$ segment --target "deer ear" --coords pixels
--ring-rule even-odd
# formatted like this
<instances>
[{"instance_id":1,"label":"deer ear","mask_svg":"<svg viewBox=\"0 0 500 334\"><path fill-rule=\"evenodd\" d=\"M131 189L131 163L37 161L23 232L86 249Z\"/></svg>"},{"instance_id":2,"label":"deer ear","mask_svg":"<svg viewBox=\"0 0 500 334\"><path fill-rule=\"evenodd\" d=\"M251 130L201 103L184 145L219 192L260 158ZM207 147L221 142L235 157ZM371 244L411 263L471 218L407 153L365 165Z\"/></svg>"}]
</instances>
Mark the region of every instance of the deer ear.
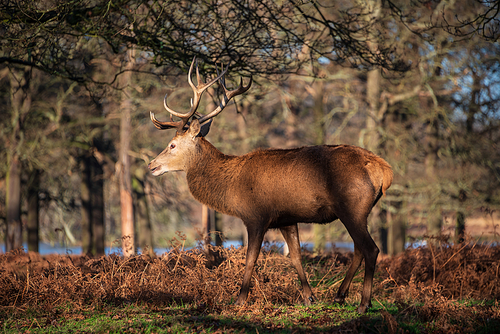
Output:
<instances>
[{"instance_id":1,"label":"deer ear","mask_svg":"<svg viewBox=\"0 0 500 334\"><path fill-rule=\"evenodd\" d=\"M188 135L193 139L200 133L201 127L199 122L198 119L193 119L190 124L189 127L188 131Z\"/></svg>"},{"instance_id":2,"label":"deer ear","mask_svg":"<svg viewBox=\"0 0 500 334\"><path fill-rule=\"evenodd\" d=\"M204 137L209 133L211 124L212 124L213 119L210 119L210 120L202 124L201 125L201 130L198 136Z\"/></svg>"}]
</instances>

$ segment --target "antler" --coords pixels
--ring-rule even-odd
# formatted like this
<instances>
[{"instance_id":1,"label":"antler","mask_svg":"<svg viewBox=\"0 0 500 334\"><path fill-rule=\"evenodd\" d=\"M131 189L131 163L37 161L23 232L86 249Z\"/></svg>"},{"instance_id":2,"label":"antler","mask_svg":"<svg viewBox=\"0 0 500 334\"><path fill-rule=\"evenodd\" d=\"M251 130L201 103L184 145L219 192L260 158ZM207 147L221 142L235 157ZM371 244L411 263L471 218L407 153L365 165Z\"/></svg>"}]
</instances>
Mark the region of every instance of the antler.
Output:
<instances>
[{"instance_id":1,"label":"antler","mask_svg":"<svg viewBox=\"0 0 500 334\"><path fill-rule=\"evenodd\" d=\"M180 132L188 122L190 118L194 115L199 105L200 100L203 93L206 89L212 85L224 75L227 70L219 74L217 71L218 76L206 83L203 83L200 77L198 65L195 56L191 64L188 74L188 82L191 87L193 91L194 95L193 99L191 101L191 108L189 112L183 114L173 110L168 106L166 100L168 95L165 95L164 100L164 106L166 110L170 113L170 121L164 122L159 121L155 118L154 113L150 112L150 117L154 125L159 129L166 129L175 128ZM196 62L196 73L198 86L195 86L193 82L191 77L193 68ZM178 121L173 121L172 115L179 117L182 120Z\"/></svg>"},{"instance_id":2,"label":"antler","mask_svg":"<svg viewBox=\"0 0 500 334\"><path fill-rule=\"evenodd\" d=\"M191 64L188 74L188 81L194 92L194 97L191 101L191 108L189 112L183 114L175 111L173 109L169 108L166 102L167 96L166 94L164 98L164 107L170 114L170 121L166 122L159 121L155 118L154 113L150 112L150 117L154 125L159 129L163 129L176 128L178 132L183 130L189 120L193 115L200 116L199 122L203 123L208 121L220 113L227 105L230 99L247 91L250 87L252 83L252 78L247 86L243 86L243 80L241 79L239 87L235 90L229 91L225 84L225 74L229 68L224 69L224 66L221 67L221 74L217 67L217 77L206 83L201 82L198 66L195 55ZM214 84L218 79L224 90L224 96L219 106L215 110L204 116L202 116L196 111L199 105L203 92L209 87ZM196 73L198 86L194 85L191 78L193 67L196 61ZM181 121L173 121L172 115L179 117Z\"/></svg>"},{"instance_id":3,"label":"antler","mask_svg":"<svg viewBox=\"0 0 500 334\"><path fill-rule=\"evenodd\" d=\"M225 82L225 72L227 71L227 67L225 71L222 63L221 68L222 73L221 73L219 81L224 90L223 98L219 106L214 110L208 114L200 118L198 122L202 123L216 116L226 107L228 103L232 98L245 92L251 87L252 81L252 77L250 77L250 80L247 86L243 86L243 80L244 79L240 78L240 83L237 89L231 91L227 89ZM218 68L216 66L217 74L219 74Z\"/></svg>"}]
</instances>

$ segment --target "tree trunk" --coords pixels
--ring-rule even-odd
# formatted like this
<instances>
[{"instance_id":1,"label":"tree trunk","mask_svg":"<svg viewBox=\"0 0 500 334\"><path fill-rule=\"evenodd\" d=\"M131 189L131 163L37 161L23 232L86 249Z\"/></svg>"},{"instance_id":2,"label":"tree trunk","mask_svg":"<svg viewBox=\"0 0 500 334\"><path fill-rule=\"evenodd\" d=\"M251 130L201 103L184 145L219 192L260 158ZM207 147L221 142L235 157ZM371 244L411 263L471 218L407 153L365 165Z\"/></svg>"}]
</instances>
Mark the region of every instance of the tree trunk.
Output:
<instances>
[{"instance_id":1,"label":"tree trunk","mask_svg":"<svg viewBox=\"0 0 500 334\"><path fill-rule=\"evenodd\" d=\"M385 246L382 241L383 248L383 252L394 256L404 251L406 242L406 228L407 220L406 215L402 213L407 196L405 196L405 192L394 186L391 190L391 196L395 199L391 201L384 201L386 208L384 214L380 215L381 219L385 213L388 222L380 228L381 240L384 235L386 237ZM402 126L399 117L394 113L390 113L384 118L382 126L389 132ZM385 149L386 152L392 150L388 149Z\"/></svg>"},{"instance_id":2,"label":"tree trunk","mask_svg":"<svg viewBox=\"0 0 500 334\"><path fill-rule=\"evenodd\" d=\"M367 134L365 138L364 146L369 150L377 154L379 143L379 134L377 130L381 118L378 114L380 95L380 86L381 76L380 69L376 68L377 69L370 70L367 74L367 95L368 113L366 121L366 130Z\"/></svg>"},{"instance_id":3,"label":"tree trunk","mask_svg":"<svg viewBox=\"0 0 500 334\"><path fill-rule=\"evenodd\" d=\"M380 140L378 131L378 127L383 117L379 107L380 96L381 74L380 68L374 68L367 72L366 92L367 108L366 129L365 127L366 134L361 145L367 149L377 154L379 150ZM376 205L372 210L368 220L369 227L372 231L376 231L379 233L372 233L373 238L380 248L384 248L380 244L381 240L380 236L387 235L386 226L382 225L380 217L381 213L380 205ZM381 7L381 0L361 0L356 2L363 8L363 14L362 19L366 21L366 24L371 24L380 17ZM367 44L373 54L378 53L379 45L373 41L377 41L376 32L372 32L367 36L361 36L363 39L367 38Z\"/></svg>"},{"instance_id":4,"label":"tree trunk","mask_svg":"<svg viewBox=\"0 0 500 334\"><path fill-rule=\"evenodd\" d=\"M134 174L134 178L132 184L135 197L135 214L137 226L137 244L142 250L142 254L154 255L153 233L149 213L149 208L145 188L145 172L143 168L138 168Z\"/></svg>"},{"instance_id":5,"label":"tree trunk","mask_svg":"<svg viewBox=\"0 0 500 334\"><path fill-rule=\"evenodd\" d=\"M6 207L6 221L7 225L5 242L6 252L22 247L23 238L22 237L21 206L21 163L16 153L10 158L9 169L7 175Z\"/></svg>"},{"instance_id":6,"label":"tree trunk","mask_svg":"<svg viewBox=\"0 0 500 334\"><path fill-rule=\"evenodd\" d=\"M371 70L367 74L367 95L368 113L366 121L366 133L364 145L368 150L378 154L380 137L377 129L381 120L381 115L378 115L380 95L380 86L381 76L380 69L376 68ZM373 207L368 221L372 231L376 231L379 233L373 233L374 239L382 250L389 248L388 244L384 246L382 243L383 236L388 236L387 225L381 222L381 210L379 205ZM374 49L376 46L372 46Z\"/></svg>"},{"instance_id":7,"label":"tree trunk","mask_svg":"<svg viewBox=\"0 0 500 334\"><path fill-rule=\"evenodd\" d=\"M481 77L477 74L475 69L471 69L471 73L473 81L472 85L472 89L468 106L466 113L467 116L466 121L466 133L468 140L474 141L474 127L477 114L481 112L481 98L482 90ZM465 207L464 203L467 198L466 190L460 189L458 196L460 209L456 213L455 243L461 243L465 241L466 222Z\"/></svg>"},{"instance_id":8,"label":"tree trunk","mask_svg":"<svg viewBox=\"0 0 500 334\"><path fill-rule=\"evenodd\" d=\"M464 202L465 202L467 198L467 193L462 188L459 193L459 196L460 210L457 211L456 216L456 222L455 241L456 243L460 243L464 242L465 238L465 232L466 228L465 215L464 211L465 207Z\"/></svg>"},{"instance_id":9,"label":"tree trunk","mask_svg":"<svg viewBox=\"0 0 500 334\"><path fill-rule=\"evenodd\" d=\"M315 145L323 145L325 140L324 117L325 117L324 98L325 94L324 89L324 82L320 80L314 83L313 88L309 88L309 93L312 94L314 103L313 108L314 120L315 124L314 129L316 136L314 142ZM325 224L313 224L314 246L314 251L319 253L325 251L328 238L329 226Z\"/></svg>"},{"instance_id":10,"label":"tree trunk","mask_svg":"<svg viewBox=\"0 0 500 334\"><path fill-rule=\"evenodd\" d=\"M80 164L81 168L80 199L81 197L81 226L82 230L81 234L82 250L82 254L92 255L94 250L93 237L92 221L91 204L91 175L90 158L86 155L82 156Z\"/></svg>"},{"instance_id":11,"label":"tree trunk","mask_svg":"<svg viewBox=\"0 0 500 334\"><path fill-rule=\"evenodd\" d=\"M242 100L240 106L241 104L240 112L237 118L236 125L241 144L241 153L248 153L250 149L249 148L249 134L247 130L247 125L246 118L249 113L249 108L251 107L251 103L248 99L246 100ZM247 233L244 228L241 235L240 234L240 239L243 246L247 245Z\"/></svg>"},{"instance_id":12,"label":"tree trunk","mask_svg":"<svg viewBox=\"0 0 500 334\"><path fill-rule=\"evenodd\" d=\"M429 184L434 184L437 188L432 189L432 193L440 192L439 184L436 172L438 145L439 128L438 124L438 120L437 118L428 122L426 131L427 143L425 153L424 163L426 176ZM435 206L431 201L428 216L427 229L428 235L438 237L441 235L442 223L442 214L440 206Z\"/></svg>"},{"instance_id":13,"label":"tree trunk","mask_svg":"<svg viewBox=\"0 0 500 334\"><path fill-rule=\"evenodd\" d=\"M28 251L39 252L39 197L40 175L40 171L35 169L32 173L32 178L29 186L28 193L28 206L27 227L27 231Z\"/></svg>"},{"instance_id":14,"label":"tree trunk","mask_svg":"<svg viewBox=\"0 0 500 334\"><path fill-rule=\"evenodd\" d=\"M103 174L103 170L101 165L95 157L87 153L81 160L81 195L82 206L81 211L82 241L82 253L90 255L104 255L105 251L104 216L104 197Z\"/></svg>"},{"instance_id":15,"label":"tree trunk","mask_svg":"<svg viewBox=\"0 0 500 334\"><path fill-rule=\"evenodd\" d=\"M204 235L204 251L208 254L209 249L208 245L212 244L211 243L211 210L206 205L202 205L202 218L201 216L202 224L202 232Z\"/></svg>"},{"instance_id":16,"label":"tree trunk","mask_svg":"<svg viewBox=\"0 0 500 334\"><path fill-rule=\"evenodd\" d=\"M105 254L105 219L104 196L104 178L103 167L93 155L90 160L92 181L90 186L92 196L91 199L91 227L93 234L93 238L94 252L97 257Z\"/></svg>"},{"instance_id":17,"label":"tree trunk","mask_svg":"<svg viewBox=\"0 0 500 334\"><path fill-rule=\"evenodd\" d=\"M120 170L119 176L120 184L121 225L122 235L122 250L125 257L135 254L134 227L133 205L130 166L130 158L128 152L130 148L131 124L131 111L132 107L131 96L132 89L130 87L133 64L133 51L131 48L127 53L125 72L121 75L120 82L122 87L120 108L121 112L120 133L120 148L119 152Z\"/></svg>"},{"instance_id":18,"label":"tree trunk","mask_svg":"<svg viewBox=\"0 0 500 334\"><path fill-rule=\"evenodd\" d=\"M208 241L210 244L212 239L210 233L214 233L215 245L220 247L222 244L222 227L223 229L222 222L222 214L208 208L203 207L203 210L207 210L206 214L208 215L208 224L206 225L206 229L209 236ZM214 97L216 97L217 92L213 86L212 86L207 89L207 105L206 110L213 110L218 106L214 102ZM241 134L242 129L240 128L241 124L237 124L237 125ZM210 227L210 221L213 221L213 226ZM213 230L210 229L213 228Z\"/></svg>"},{"instance_id":19,"label":"tree trunk","mask_svg":"<svg viewBox=\"0 0 500 334\"><path fill-rule=\"evenodd\" d=\"M465 215L462 211L458 211L456 214L456 225L455 236L455 240L456 244L464 242L465 238Z\"/></svg>"},{"instance_id":20,"label":"tree trunk","mask_svg":"<svg viewBox=\"0 0 500 334\"><path fill-rule=\"evenodd\" d=\"M389 210L380 210L379 219L380 219L379 224L379 240L378 244L381 252L384 254L390 254L389 251L390 233L391 215Z\"/></svg>"},{"instance_id":21,"label":"tree trunk","mask_svg":"<svg viewBox=\"0 0 500 334\"><path fill-rule=\"evenodd\" d=\"M5 234L6 237L5 242L5 250L8 252L23 246L23 239L21 217L21 163L16 153L11 159L9 166L9 170L7 173L7 190L6 199L7 221L7 230Z\"/></svg>"},{"instance_id":22,"label":"tree trunk","mask_svg":"<svg viewBox=\"0 0 500 334\"><path fill-rule=\"evenodd\" d=\"M6 178L6 226L5 243L6 251L8 251L22 247L22 243L23 239L22 234L21 207L21 174L22 164L19 154L19 146L22 145L22 123L31 106L31 97L29 93L31 73L31 68L27 68L20 70L12 68L10 74L10 98L12 111L11 122L13 127L9 142L7 149L7 156L9 167Z\"/></svg>"},{"instance_id":23,"label":"tree trunk","mask_svg":"<svg viewBox=\"0 0 500 334\"><path fill-rule=\"evenodd\" d=\"M388 254L393 256L401 253L405 251L406 235L406 224L404 218L404 216L399 213L402 209L403 205L403 200L397 200L390 203L388 201L387 206L392 205L393 208L395 208L396 214L393 215L390 210L387 210L388 222Z\"/></svg>"},{"instance_id":24,"label":"tree trunk","mask_svg":"<svg viewBox=\"0 0 500 334\"><path fill-rule=\"evenodd\" d=\"M405 251L406 235L406 228L403 219L398 214L392 221L389 230L388 253L393 256L397 255Z\"/></svg>"},{"instance_id":25,"label":"tree trunk","mask_svg":"<svg viewBox=\"0 0 500 334\"><path fill-rule=\"evenodd\" d=\"M223 214L219 212L215 211L213 211L215 235L215 245L218 246L223 246L223 229L222 218Z\"/></svg>"}]
</instances>

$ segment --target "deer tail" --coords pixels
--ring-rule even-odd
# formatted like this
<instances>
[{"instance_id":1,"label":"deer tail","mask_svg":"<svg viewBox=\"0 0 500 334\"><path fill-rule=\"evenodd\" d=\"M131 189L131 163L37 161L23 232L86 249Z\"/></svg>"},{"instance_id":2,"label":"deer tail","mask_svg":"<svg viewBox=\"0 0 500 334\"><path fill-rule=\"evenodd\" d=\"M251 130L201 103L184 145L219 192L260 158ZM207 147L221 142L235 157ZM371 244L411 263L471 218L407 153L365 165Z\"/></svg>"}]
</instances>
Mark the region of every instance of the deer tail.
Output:
<instances>
[{"instance_id":1,"label":"deer tail","mask_svg":"<svg viewBox=\"0 0 500 334\"><path fill-rule=\"evenodd\" d=\"M391 185L393 181L393 172L391 167L384 159L384 163L381 165L383 172L383 176L382 187L381 187L383 195L385 195L386 191Z\"/></svg>"}]
</instances>

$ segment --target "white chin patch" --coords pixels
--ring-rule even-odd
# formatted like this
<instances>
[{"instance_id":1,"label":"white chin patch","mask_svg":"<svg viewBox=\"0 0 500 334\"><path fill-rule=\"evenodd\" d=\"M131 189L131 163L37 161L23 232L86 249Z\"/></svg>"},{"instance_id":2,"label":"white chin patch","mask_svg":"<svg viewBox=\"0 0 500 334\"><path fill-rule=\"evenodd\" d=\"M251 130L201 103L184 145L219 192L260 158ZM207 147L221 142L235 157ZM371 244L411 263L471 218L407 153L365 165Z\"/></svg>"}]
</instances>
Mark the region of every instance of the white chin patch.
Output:
<instances>
[{"instance_id":1,"label":"white chin patch","mask_svg":"<svg viewBox=\"0 0 500 334\"><path fill-rule=\"evenodd\" d=\"M165 173L166 171L167 170L162 170L164 169L158 167L158 168L155 169L151 171L152 175L155 176L159 176Z\"/></svg>"}]
</instances>

